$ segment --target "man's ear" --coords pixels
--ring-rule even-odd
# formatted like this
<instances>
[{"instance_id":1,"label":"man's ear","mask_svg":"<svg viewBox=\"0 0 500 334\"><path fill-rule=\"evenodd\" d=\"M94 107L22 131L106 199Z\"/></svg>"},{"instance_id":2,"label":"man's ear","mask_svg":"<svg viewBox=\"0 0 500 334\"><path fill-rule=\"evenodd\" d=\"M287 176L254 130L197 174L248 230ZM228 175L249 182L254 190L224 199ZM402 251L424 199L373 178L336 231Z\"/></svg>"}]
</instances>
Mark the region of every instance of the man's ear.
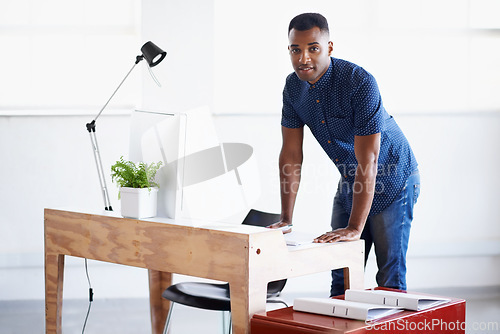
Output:
<instances>
[{"instance_id":1,"label":"man's ear","mask_svg":"<svg viewBox=\"0 0 500 334\"><path fill-rule=\"evenodd\" d=\"M332 41L329 41L328 44L328 54L330 57L333 50L333 45Z\"/></svg>"}]
</instances>

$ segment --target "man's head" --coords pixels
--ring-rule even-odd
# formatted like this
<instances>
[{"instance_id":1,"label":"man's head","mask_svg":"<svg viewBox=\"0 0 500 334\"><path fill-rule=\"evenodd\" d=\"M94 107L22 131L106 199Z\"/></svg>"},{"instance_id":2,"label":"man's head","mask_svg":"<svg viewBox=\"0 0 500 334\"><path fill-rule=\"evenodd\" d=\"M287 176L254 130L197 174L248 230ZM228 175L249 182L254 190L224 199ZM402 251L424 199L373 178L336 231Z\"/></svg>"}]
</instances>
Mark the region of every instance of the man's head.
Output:
<instances>
[{"instance_id":1,"label":"man's head","mask_svg":"<svg viewBox=\"0 0 500 334\"><path fill-rule=\"evenodd\" d=\"M288 29L288 34L293 29L301 31L305 31L317 27L323 32L329 35L329 30L328 23L326 19L323 15L316 13L305 13L295 16L290 22Z\"/></svg>"},{"instance_id":2,"label":"man's head","mask_svg":"<svg viewBox=\"0 0 500 334\"><path fill-rule=\"evenodd\" d=\"M293 68L298 77L302 80L314 83L327 71L330 63L330 55L333 49L332 43L329 39L329 30L327 21L322 15L314 13L305 13L297 16L290 21L288 34L289 42L288 47Z\"/></svg>"}]
</instances>

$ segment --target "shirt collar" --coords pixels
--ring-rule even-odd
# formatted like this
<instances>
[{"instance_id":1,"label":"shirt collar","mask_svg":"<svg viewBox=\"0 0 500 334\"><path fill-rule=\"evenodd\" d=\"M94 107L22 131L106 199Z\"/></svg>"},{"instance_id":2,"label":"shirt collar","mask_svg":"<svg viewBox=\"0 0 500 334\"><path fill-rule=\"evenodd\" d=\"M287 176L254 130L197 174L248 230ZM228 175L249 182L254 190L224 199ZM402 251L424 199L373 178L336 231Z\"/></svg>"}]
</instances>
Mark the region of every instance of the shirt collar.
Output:
<instances>
[{"instance_id":1,"label":"shirt collar","mask_svg":"<svg viewBox=\"0 0 500 334\"><path fill-rule=\"evenodd\" d=\"M321 88L323 87L329 82L333 72L333 60L330 56L330 64L327 70L318 81L313 84L309 84L310 86L314 86L316 88Z\"/></svg>"}]
</instances>

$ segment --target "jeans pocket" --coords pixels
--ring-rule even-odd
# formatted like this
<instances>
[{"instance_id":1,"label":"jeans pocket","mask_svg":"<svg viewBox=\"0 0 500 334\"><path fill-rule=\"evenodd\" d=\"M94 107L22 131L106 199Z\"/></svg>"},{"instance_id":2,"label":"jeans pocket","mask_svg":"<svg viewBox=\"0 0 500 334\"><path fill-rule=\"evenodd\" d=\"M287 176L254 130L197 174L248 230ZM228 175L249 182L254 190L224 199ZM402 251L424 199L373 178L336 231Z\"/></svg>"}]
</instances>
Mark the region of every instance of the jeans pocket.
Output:
<instances>
[{"instance_id":1,"label":"jeans pocket","mask_svg":"<svg viewBox=\"0 0 500 334\"><path fill-rule=\"evenodd\" d=\"M414 188L413 195L413 203L416 204L420 193L420 184L416 184L412 187Z\"/></svg>"}]
</instances>

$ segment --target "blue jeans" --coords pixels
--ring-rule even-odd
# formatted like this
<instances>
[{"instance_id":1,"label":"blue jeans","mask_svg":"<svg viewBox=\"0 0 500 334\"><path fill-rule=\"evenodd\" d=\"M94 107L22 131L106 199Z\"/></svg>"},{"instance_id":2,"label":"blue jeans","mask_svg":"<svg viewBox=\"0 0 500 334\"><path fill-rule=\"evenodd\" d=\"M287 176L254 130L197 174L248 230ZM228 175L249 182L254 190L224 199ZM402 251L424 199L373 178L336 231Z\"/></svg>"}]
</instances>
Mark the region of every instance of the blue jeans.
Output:
<instances>
[{"instance_id":1,"label":"blue jeans","mask_svg":"<svg viewBox=\"0 0 500 334\"><path fill-rule=\"evenodd\" d=\"M409 176L403 189L390 206L380 213L368 218L361 236L365 243L365 266L372 244L374 245L378 269L376 279L378 286L406 290L406 257L414 205L417 201L420 191L420 173L416 171ZM350 214L339 203L338 192L334 199L331 227L334 229L347 227ZM332 270L332 282L330 295L334 296L344 294L344 282L343 269Z\"/></svg>"}]
</instances>

